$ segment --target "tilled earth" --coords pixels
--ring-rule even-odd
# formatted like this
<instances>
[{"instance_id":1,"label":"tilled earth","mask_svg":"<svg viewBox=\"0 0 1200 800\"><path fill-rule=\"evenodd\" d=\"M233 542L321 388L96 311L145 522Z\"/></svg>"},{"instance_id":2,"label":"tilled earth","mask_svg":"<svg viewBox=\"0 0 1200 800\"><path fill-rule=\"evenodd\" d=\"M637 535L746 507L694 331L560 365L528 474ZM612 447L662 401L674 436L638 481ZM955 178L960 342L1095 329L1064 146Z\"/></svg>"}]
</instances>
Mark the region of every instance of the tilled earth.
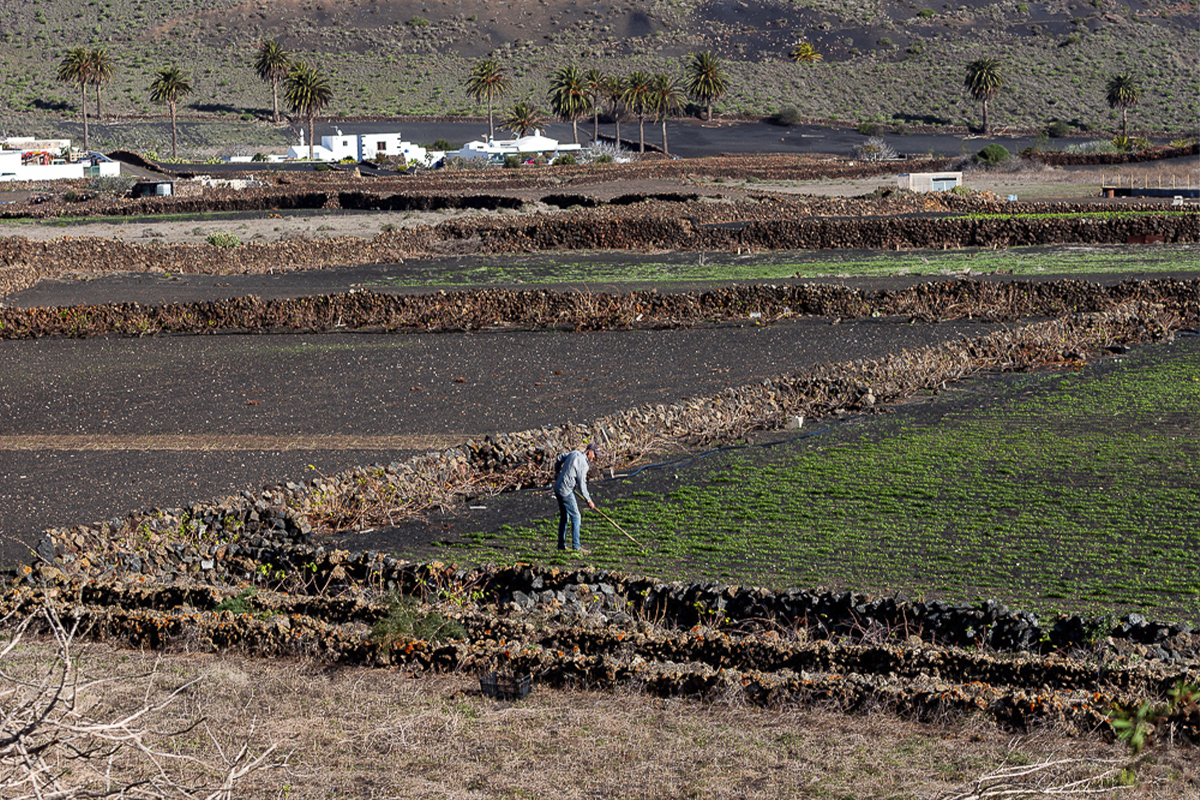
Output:
<instances>
[{"instance_id":1,"label":"tilled earth","mask_svg":"<svg viewBox=\"0 0 1200 800\"><path fill-rule=\"evenodd\" d=\"M770 326L724 326L667 331L553 332L503 332L392 335L345 333L0 341L0 404L4 409L0 446L6 456L0 471L3 540L0 563L23 561L32 538L45 527L103 520L135 508L167 507L273 483L328 474L360 464L401 460L416 452L458 444L469 437L571 421L580 422L648 402L670 402L827 363L877 357L903 349L988 332L990 325L972 321L919 325L873 320L841 322L811 318ZM36 290L42 303L70 304L79 286L64 283L57 303L46 285Z\"/></svg>"}]
</instances>

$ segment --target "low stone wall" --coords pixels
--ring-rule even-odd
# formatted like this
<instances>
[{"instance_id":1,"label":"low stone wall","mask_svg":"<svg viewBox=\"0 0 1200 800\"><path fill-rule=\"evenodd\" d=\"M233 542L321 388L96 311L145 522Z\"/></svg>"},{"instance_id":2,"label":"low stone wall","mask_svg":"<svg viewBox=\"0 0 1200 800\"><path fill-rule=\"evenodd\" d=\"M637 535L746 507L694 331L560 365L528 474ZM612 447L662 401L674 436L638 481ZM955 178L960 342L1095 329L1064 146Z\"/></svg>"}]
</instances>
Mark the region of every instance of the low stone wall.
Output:
<instances>
[{"instance_id":1,"label":"low stone wall","mask_svg":"<svg viewBox=\"0 0 1200 800\"><path fill-rule=\"evenodd\" d=\"M875 200L838 200L768 196L725 202L698 201L689 203L659 201L509 217L455 219L434 226L390 231L369 239L347 237L267 243L247 242L233 248L204 244L140 244L88 237L34 242L15 236L0 241L0 265L21 263L47 278L68 273L121 271L220 274L327 268L352 263L390 263L427 255L577 250L627 250L668 249L685 251L806 250L837 248L902 249L943 249L1061 244L1125 244L1133 241L1200 242L1200 215L1195 208L1112 215L1112 207L1099 204L1000 203L985 197L903 195ZM339 205L342 201L380 205L419 202L408 195L399 196L301 192L270 197L273 208ZM259 202L230 193L228 198L176 199L171 211L225 210ZM1104 217L1063 216L1064 212L1098 211L1110 212ZM943 216L968 211L997 214L989 217ZM165 208L131 208L131 213L165 212ZM470 198L456 198L454 207L469 207ZM429 203L451 203L448 199L426 198Z\"/></svg>"},{"instance_id":2,"label":"low stone wall","mask_svg":"<svg viewBox=\"0 0 1200 800\"><path fill-rule=\"evenodd\" d=\"M0 267L0 299L12 294L33 287L41 280L41 274L34 268L22 263L18 263Z\"/></svg>"},{"instance_id":3,"label":"low stone wall","mask_svg":"<svg viewBox=\"0 0 1200 800\"><path fill-rule=\"evenodd\" d=\"M1162 303L1189 317L1200 311L1200 280L1130 280L1109 287L1072 279L1054 282L946 280L942 278L897 291L864 292L832 284L730 286L699 293L671 294L649 291L620 294L491 289L400 295L358 290L338 295L262 300L254 296L188 303L155 305L123 304L61 308L0 309L0 338L39 338L48 336L151 335L162 333L205 333L284 330L325 332L334 330L431 331L465 331L504 325L510 328L586 330L655 329L746 320L753 314L763 323L804 314L834 318L901 317L924 321L967 318L1000 321L1110 310L1131 301Z\"/></svg>"},{"instance_id":4,"label":"low stone wall","mask_svg":"<svg viewBox=\"0 0 1200 800\"><path fill-rule=\"evenodd\" d=\"M0 596L0 614L24 615L48 602L96 638L136 647L186 647L210 651L234 648L256 655L316 658L342 664L485 672L496 669L533 676L539 685L609 688L627 684L658 695L730 699L771 706L831 703L847 710L884 706L895 712L919 717L948 712L981 712L1016 728L1049 719L1093 731L1114 705L1161 697L1176 683L1200 681L1196 649L1200 639L1186 625L1160 626L1130 614L1114 627L1076 617L1061 617L1049 625L992 601L979 604L914 603L902 597L875 598L857 593L790 590L780 593L715 584L661 583L616 572L587 569L568 572L528 565L461 570L439 564L408 564L372 554L322 550L296 536L263 540L274 558L286 550L305 576L312 594L289 584L285 593L236 586L157 585L129 576L121 580L71 579L45 566L30 572L25 584ZM374 626L391 615L390 592L442 602L412 607L415 613L441 613L461 626L462 635L442 641L378 635ZM1183 739L1195 738L1194 721L1179 719ZM236 597L245 611L219 610L221 603ZM1028 630L1028 637L1008 637L1013 630Z\"/></svg>"}]
</instances>

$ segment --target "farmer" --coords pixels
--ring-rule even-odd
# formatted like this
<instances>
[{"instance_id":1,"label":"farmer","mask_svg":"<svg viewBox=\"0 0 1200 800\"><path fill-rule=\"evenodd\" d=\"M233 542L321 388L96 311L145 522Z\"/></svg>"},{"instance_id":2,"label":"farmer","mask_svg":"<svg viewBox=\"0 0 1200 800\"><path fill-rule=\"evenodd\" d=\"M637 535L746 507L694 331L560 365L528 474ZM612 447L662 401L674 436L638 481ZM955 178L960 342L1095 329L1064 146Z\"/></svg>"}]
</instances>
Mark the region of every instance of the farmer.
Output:
<instances>
[{"instance_id":1,"label":"farmer","mask_svg":"<svg viewBox=\"0 0 1200 800\"><path fill-rule=\"evenodd\" d=\"M589 508L594 509L595 505L589 494L586 480L590 462L594 460L598 453L595 443L589 443L584 451L572 450L558 456L556 462L556 476L553 489L557 500L560 514L558 533L558 549L563 550L567 549L567 528L569 520L572 533L572 548L582 554L590 552L581 548L580 539L581 515L575 495L576 489L587 503Z\"/></svg>"}]
</instances>

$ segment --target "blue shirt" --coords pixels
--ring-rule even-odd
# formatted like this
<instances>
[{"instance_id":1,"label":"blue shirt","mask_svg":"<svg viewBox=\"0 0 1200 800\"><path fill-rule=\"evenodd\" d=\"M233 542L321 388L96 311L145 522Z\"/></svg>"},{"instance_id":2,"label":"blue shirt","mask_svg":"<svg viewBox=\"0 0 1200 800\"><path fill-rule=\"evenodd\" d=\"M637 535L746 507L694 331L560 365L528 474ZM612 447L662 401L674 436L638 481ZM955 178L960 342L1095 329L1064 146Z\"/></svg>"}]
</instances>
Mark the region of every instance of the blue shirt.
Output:
<instances>
[{"instance_id":1,"label":"blue shirt","mask_svg":"<svg viewBox=\"0 0 1200 800\"><path fill-rule=\"evenodd\" d=\"M592 502L587 486L586 478L589 468L589 461L585 453L577 450L573 450L559 456L559 470L554 486L554 491L557 496L562 497L570 496L577 488L587 502Z\"/></svg>"}]
</instances>

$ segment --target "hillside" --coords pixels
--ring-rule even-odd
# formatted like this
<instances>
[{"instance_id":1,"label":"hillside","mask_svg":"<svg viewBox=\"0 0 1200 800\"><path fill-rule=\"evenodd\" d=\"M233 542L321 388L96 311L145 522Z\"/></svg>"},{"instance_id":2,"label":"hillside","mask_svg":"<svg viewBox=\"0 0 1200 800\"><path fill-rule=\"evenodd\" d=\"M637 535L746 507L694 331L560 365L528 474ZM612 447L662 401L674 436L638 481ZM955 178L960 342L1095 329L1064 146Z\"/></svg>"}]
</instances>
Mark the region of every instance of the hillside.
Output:
<instances>
[{"instance_id":1,"label":"hillside","mask_svg":"<svg viewBox=\"0 0 1200 800\"><path fill-rule=\"evenodd\" d=\"M328 74L336 96L328 112L338 116L478 115L484 112L461 87L473 62L490 53L502 58L514 81L503 106L526 98L544 105L548 72L569 63L620 75L638 68L679 73L686 53L709 49L725 60L732 89L716 106L719 114L765 116L790 103L805 119L932 126L979 125L980 109L961 89L964 64L983 55L1001 60L1008 84L991 105L993 127L1040 129L1059 119L1080 132L1112 133L1120 118L1104 101L1104 85L1114 73L1131 73L1145 89L1139 105L1130 112L1131 129L1168 134L1194 135L1198 113L1197 4L1146 0L1099 0L1032 4L983 0L943 5L867 0L850 4L821 0L753 4L728 0L588 4L575 0L522 0L506 3L361 0L341 4L316 0L199 0L193 3L163 0L0 0L6 24L0 45L0 129L9 134L71 132L78 117L78 91L54 79L58 62L69 46L106 47L115 64L114 78L103 90L103 114L129 119L166 113L149 101L147 88L155 70L174 63L190 73L193 89L180 114L246 122L270 114L270 90L250 69L257 41L272 38ZM799 39L812 43L825 60L814 64L793 64L786 55ZM129 143L103 140L101 148Z\"/></svg>"}]
</instances>

